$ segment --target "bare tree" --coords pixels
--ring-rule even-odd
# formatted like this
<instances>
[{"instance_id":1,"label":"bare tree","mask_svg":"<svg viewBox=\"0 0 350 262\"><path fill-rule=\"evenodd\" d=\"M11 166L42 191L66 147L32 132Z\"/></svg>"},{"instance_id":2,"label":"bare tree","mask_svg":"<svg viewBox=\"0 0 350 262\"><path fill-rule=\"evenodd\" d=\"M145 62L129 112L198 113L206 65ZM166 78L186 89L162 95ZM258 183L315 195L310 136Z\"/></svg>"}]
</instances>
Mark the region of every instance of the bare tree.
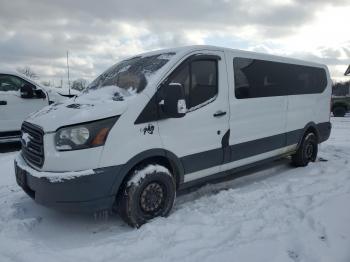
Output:
<instances>
[{"instance_id":1,"label":"bare tree","mask_svg":"<svg viewBox=\"0 0 350 262\"><path fill-rule=\"evenodd\" d=\"M16 71L28 77L29 78L34 80L39 79L39 76L28 66L24 66L26 67L19 67L15 70L18 70Z\"/></svg>"},{"instance_id":2,"label":"bare tree","mask_svg":"<svg viewBox=\"0 0 350 262\"><path fill-rule=\"evenodd\" d=\"M50 81L41 81L41 83L40 81L41 85L48 87L52 86L51 85Z\"/></svg>"},{"instance_id":3,"label":"bare tree","mask_svg":"<svg viewBox=\"0 0 350 262\"><path fill-rule=\"evenodd\" d=\"M83 79L78 79L74 81L73 82L71 86L71 88L76 90L81 91L85 89L88 83L87 80Z\"/></svg>"}]
</instances>

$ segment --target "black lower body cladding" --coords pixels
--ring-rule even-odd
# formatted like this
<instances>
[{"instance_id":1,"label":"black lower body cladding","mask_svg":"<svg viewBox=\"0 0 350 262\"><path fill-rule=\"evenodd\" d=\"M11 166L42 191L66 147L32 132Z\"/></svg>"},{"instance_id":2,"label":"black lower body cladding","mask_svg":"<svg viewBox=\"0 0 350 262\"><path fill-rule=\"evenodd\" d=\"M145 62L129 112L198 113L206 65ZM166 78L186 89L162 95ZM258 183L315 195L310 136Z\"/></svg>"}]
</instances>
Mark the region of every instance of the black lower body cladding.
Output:
<instances>
[{"instance_id":1,"label":"black lower body cladding","mask_svg":"<svg viewBox=\"0 0 350 262\"><path fill-rule=\"evenodd\" d=\"M304 135L308 128L312 127L316 131L316 135L318 139L318 143L321 143L325 141L329 138L331 130L331 122L324 122L318 124L310 123L303 128L267 137L260 138L255 140L227 146L226 148L218 148L203 152L201 152L186 156L181 158L186 174L217 166L223 163L227 163L236 161L261 154L288 146L298 144L301 142Z\"/></svg>"}]
</instances>

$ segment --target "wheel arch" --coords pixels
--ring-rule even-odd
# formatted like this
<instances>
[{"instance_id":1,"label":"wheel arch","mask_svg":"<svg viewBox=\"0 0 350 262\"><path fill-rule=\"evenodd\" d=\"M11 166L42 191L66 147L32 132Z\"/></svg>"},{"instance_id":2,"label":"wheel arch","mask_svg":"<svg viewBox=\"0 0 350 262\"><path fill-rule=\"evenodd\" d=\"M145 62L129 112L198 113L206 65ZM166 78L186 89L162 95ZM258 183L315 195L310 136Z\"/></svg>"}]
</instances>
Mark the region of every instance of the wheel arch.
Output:
<instances>
[{"instance_id":1,"label":"wheel arch","mask_svg":"<svg viewBox=\"0 0 350 262\"><path fill-rule=\"evenodd\" d=\"M319 142L320 138L320 134L316 123L312 122L310 122L304 127L298 142L297 148L299 148L305 135L311 132L315 134L318 142Z\"/></svg>"},{"instance_id":2,"label":"wheel arch","mask_svg":"<svg viewBox=\"0 0 350 262\"><path fill-rule=\"evenodd\" d=\"M120 171L118 175L122 178L119 183L114 183L112 190L112 195L117 195L121 186L126 182L131 171L136 167L143 164L152 163L158 163L168 168L174 175L176 183L176 187L178 188L180 184L184 181L184 169L182 164L179 158L173 153L164 149L151 149L142 152L136 155L132 158L125 164L123 166Z\"/></svg>"}]
</instances>

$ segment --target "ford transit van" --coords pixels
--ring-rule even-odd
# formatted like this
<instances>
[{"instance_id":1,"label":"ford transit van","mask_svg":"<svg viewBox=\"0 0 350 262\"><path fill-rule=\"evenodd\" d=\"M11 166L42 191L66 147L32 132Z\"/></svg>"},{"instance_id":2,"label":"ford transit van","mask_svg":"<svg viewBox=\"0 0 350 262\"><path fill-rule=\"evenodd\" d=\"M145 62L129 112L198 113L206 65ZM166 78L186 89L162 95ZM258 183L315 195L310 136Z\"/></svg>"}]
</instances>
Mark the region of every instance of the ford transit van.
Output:
<instances>
[{"instance_id":1,"label":"ford transit van","mask_svg":"<svg viewBox=\"0 0 350 262\"><path fill-rule=\"evenodd\" d=\"M331 129L330 116L331 83L328 69L324 65L287 58L210 46L191 46L142 54L119 62L97 77L82 94L73 99L47 107L29 117L22 125L22 152L15 158L16 180L25 192L38 203L55 208L76 211L95 211L116 209L124 220L133 227L138 227L156 216L167 216L173 207L177 190L223 176L233 176L237 171L278 158L289 156L295 166L305 166L316 160L318 144L328 139Z\"/></svg>"}]
</instances>

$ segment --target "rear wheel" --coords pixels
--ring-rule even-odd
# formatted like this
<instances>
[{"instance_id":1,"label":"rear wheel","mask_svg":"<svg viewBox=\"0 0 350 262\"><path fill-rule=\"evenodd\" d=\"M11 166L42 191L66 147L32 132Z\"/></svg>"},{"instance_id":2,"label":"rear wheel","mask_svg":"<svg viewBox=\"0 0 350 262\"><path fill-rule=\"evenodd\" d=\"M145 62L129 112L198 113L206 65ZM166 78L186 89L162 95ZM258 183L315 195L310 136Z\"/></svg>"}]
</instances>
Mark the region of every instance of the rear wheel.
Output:
<instances>
[{"instance_id":1,"label":"rear wheel","mask_svg":"<svg viewBox=\"0 0 350 262\"><path fill-rule=\"evenodd\" d=\"M333 115L336 117L344 117L346 113L346 108L340 106L336 106L338 107L333 108Z\"/></svg>"},{"instance_id":2,"label":"rear wheel","mask_svg":"<svg viewBox=\"0 0 350 262\"><path fill-rule=\"evenodd\" d=\"M150 220L156 217L163 216L167 216L170 212L173 206L176 194L176 186L174 178L168 169L159 165L147 165L147 166L136 168L131 174L128 180L124 185L117 199L117 206L118 212L124 221L133 227L138 227Z\"/></svg>"},{"instance_id":3,"label":"rear wheel","mask_svg":"<svg viewBox=\"0 0 350 262\"><path fill-rule=\"evenodd\" d=\"M316 159L318 151L318 143L316 135L313 133L309 133L304 136L304 137L297 151L293 156L292 154L292 164L295 166L300 167L307 166L309 162L314 162Z\"/></svg>"}]
</instances>

